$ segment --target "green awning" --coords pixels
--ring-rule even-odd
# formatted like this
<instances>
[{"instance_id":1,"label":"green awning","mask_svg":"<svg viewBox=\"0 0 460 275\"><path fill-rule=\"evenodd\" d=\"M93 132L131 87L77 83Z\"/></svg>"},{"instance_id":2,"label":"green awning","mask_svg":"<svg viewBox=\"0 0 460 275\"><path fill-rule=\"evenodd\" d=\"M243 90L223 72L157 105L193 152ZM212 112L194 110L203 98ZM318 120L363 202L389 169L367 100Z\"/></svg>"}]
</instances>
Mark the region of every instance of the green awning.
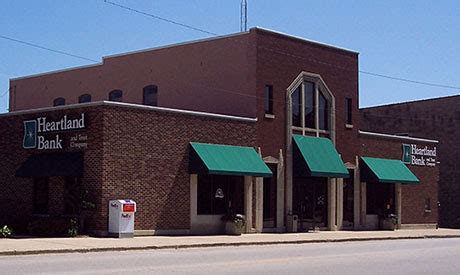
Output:
<instances>
[{"instance_id":1,"label":"green awning","mask_svg":"<svg viewBox=\"0 0 460 275\"><path fill-rule=\"evenodd\" d=\"M189 166L189 172L192 174L206 174L251 176L268 177L272 177L272 172L264 162L254 148L248 147L199 143L191 142Z\"/></svg>"},{"instance_id":2,"label":"green awning","mask_svg":"<svg viewBox=\"0 0 460 275\"><path fill-rule=\"evenodd\" d=\"M294 175L299 176L325 177L342 178L349 178L349 173L331 140L326 138L305 136L297 135L293 135L294 145Z\"/></svg>"},{"instance_id":3,"label":"green awning","mask_svg":"<svg viewBox=\"0 0 460 275\"><path fill-rule=\"evenodd\" d=\"M361 174L361 181L366 182L396 183L411 184L418 184L420 181L410 170L402 161L398 160L367 157L361 157L361 164L360 168Z\"/></svg>"}]
</instances>

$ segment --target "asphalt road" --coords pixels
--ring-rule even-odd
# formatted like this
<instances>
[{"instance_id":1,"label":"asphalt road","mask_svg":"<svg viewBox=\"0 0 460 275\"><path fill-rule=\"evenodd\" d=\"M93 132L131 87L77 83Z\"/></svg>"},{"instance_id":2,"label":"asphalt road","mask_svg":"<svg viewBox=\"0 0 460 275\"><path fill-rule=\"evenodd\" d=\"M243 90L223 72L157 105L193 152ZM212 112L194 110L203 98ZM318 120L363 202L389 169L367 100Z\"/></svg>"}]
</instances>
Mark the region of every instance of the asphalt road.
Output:
<instances>
[{"instance_id":1,"label":"asphalt road","mask_svg":"<svg viewBox=\"0 0 460 275\"><path fill-rule=\"evenodd\" d=\"M417 240L399 240L289 245L229 247L169 250L156 250L75 254L38 255L24 256L10 256L0 257L0 274L23 274L27 273L58 274L124 274L128 275L151 274L230 274L350 274L460 274L460 239L421 239Z\"/></svg>"}]
</instances>

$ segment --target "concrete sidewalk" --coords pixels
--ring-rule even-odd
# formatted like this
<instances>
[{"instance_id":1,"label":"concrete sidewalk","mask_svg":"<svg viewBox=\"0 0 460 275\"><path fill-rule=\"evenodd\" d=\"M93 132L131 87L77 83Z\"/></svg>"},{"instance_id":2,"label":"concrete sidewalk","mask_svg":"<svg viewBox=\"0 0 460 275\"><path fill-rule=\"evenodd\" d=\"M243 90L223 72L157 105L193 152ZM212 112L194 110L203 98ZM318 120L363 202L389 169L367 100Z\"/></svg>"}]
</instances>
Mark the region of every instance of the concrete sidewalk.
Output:
<instances>
[{"instance_id":1,"label":"concrete sidewalk","mask_svg":"<svg viewBox=\"0 0 460 275\"><path fill-rule=\"evenodd\" d=\"M44 254L47 253L68 253L79 252L77 253L104 251L119 251L128 250L182 248L205 247L251 245L294 244L325 242L361 241L372 240L410 239L431 238L460 238L460 230L452 229L439 229L437 230L409 230L387 231L340 231L332 232L328 231L311 233L255 234L245 234L241 236L164 236L138 237L130 239L100 238L87 237L75 238L41 238L19 239L0 239L0 256L13 255Z\"/></svg>"}]
</instances>

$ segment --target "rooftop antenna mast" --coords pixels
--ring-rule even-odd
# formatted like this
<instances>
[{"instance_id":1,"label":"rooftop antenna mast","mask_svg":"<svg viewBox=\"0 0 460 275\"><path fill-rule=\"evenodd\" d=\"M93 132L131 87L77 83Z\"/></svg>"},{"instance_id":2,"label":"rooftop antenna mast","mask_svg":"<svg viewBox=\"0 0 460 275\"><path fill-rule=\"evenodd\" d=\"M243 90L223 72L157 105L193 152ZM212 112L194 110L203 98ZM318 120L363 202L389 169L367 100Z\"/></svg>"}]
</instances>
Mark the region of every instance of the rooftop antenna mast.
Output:
<instances>
[{"instance_id":1,"label":"rooftop antenna mast","mask_svg":"<svg viewBox=\"0 0 460 275\"><path fill-rule=\"evenodd\" d=\"M242 0L241 3L241 10L240 27L240 31L243 32L247 31L247 2L246 0Z\"/></svg>"}]
</instances>

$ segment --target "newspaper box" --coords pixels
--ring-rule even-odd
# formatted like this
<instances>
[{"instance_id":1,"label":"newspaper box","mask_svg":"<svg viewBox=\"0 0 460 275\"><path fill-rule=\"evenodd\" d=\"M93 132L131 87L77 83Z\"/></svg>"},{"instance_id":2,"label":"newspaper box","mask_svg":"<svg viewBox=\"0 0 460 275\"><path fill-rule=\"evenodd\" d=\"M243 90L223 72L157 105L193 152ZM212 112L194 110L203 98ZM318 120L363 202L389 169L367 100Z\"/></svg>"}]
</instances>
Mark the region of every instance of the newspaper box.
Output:
<instances>
[{"instance_id":1,"label":"newspaper box","mask_svg":"<svg viewBox=\"0 0 460 275\"><path fill-rule=\"evenodd\" d=\"M134 224L136 208L136 204L133 200L127 199L121 199L119 200L113 200L109 201L109 235L114 236L120 238L132 238L134 235Z\"/></svg>"}]
</instances>

